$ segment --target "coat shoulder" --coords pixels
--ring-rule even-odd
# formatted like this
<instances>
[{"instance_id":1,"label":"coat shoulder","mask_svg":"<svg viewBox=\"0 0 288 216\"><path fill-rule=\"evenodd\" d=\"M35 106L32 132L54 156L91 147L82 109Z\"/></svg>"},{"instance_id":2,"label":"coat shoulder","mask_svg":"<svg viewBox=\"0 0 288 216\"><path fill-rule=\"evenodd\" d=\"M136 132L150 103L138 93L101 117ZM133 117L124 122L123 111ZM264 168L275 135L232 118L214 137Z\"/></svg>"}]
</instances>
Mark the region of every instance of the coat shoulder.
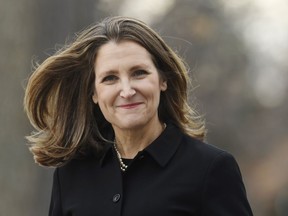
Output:
<instances>
[{"instance_id":1,"label":"coat shoulder","mask_svg":"<svg viewBox=\"0 0 288 216\"><path fill-rule=\"evenodd\" d=\"M180 150L182 153L187 155L187 158L193 161L196 161L202 164L207 164L207 165L214 161L220 157L229 158L235 158L228 152L218 147L199 140L187 135L184 135L180 146Z\"/></svg>"}]
</instances>

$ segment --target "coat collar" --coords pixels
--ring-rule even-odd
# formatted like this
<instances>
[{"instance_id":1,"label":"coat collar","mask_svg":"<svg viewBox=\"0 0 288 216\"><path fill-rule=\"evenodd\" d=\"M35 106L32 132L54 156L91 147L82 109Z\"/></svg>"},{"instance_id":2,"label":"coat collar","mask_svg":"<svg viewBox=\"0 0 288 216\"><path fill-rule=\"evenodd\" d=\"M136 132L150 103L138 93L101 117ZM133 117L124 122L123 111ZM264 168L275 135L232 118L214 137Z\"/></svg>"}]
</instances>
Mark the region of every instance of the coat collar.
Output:
<instances>
[{"instance_id":1,"label":"coat collar","mask_svg":"<svg viewBox=\"0 0 288 216\"><path fill-rule=\"evenodd\" d=\"M165 167L166 165L173 156L181 142L183 135L184 135L178 127L171 123L168 123L166 128L165 129L150 145L146 147L143 151L139 152L135 158L139 157L143 154L147 154L151 156L161 167ZM110 157L116 156L114 150L112 146L112 144L107 144L105 151L104 149L103 155L100 160L100 165L103 166L106 160L108 160L112 158Z\"/></svg>"},{"instance_id":2,"label":"coat collar","mask_svg":"<svg viewBox=\"0 0 288 216\"><path fill-rule=\"evenodd\" d=\"M174 124L170 123L168 123L166 128L159 137L150 144L144 151L151 155L151 156L160 166L164 167L169 161L172 157L176 151L181 142L183 135L179 128L177 128Z\"/></svg>"}]
</instances>

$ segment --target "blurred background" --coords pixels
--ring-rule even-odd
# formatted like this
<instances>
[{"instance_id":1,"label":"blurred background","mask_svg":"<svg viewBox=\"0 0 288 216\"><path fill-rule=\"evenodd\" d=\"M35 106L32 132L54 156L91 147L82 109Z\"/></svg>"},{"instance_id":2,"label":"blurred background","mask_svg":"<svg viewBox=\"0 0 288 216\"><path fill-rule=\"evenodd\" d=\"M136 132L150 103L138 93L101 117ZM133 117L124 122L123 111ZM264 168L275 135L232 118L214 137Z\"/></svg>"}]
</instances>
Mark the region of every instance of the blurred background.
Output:
<instances>
[{"instance_id":1,"label":"blurred background","mask_svg":"<svg viewBox=\"0 0 288 216\"><path fill-rule=\"evenodd\" d=\"M1 126L0 135L0 216L38 216L47 215L50 199L53 169L36 166L26 144L24 136L29 134L32 130L22 106L25 85L27 78L32 71L32 62L41 62L67 41L74 37L75 33L109 15L125 15L142 19L160 33L169 45L181 55L189 64L194 85L191 94L191 101L196 102L200 112L206 116L209 131L207 141L232 153L236 158L241 168L249 200L256 216L288 216L288 131L287 127L288 113L288 0L282 0L141 0L52 0L48 1L40 0L0 0L0 25L1 29L0 40L0 95L1 99L0 122Z\"/></svg>"}]
</instances>

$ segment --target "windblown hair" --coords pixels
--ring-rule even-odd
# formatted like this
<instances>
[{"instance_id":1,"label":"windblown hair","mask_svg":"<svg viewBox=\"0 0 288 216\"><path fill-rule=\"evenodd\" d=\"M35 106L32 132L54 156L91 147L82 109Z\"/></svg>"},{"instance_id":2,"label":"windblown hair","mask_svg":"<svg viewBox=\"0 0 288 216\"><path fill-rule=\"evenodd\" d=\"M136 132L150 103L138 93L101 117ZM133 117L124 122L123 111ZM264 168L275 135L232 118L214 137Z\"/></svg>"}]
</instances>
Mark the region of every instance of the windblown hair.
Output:
<instances>
[{"instance_id":1,"label":"windblown hair","mask_svg":"<svg viewBox=\"0 0 288 216\"><path fill-rule=\"evenodd\" d=\"M189 80L188 71L183 61L163 40L158 34L144 23L134 18L120 17L110 17L97 24L92 26L78 34L73 42L65 46L36 67L28 81L24 101L24 106L30 121L37 131L26 137L30 144L30 148L35 160L39 165L57 167L63 165L77 155L90 151L100 154L109 136L113 132L110 123L106 121L98 105L94 104L92 99L95 77L94 66L99 48L110 41L120 42L124 40L134 41L145 48L151 55L154 63L160 74L167 82L168 89L161 93L158 114L161 122L174 122L183 132L202 141L205 135L205 126L204 121L200 115L188 105L188 94Z\"/></svg>"}]
</instances>

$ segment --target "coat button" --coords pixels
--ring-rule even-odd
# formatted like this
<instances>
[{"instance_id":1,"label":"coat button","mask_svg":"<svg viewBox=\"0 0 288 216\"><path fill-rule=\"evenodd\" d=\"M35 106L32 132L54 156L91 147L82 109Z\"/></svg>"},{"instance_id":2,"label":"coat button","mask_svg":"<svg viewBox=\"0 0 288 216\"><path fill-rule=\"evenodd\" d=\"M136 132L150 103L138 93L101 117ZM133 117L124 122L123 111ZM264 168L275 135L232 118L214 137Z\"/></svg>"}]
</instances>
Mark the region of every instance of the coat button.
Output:
<instances>
[{"instance_id":1,"label":"coat button","mask_svg":"<svg viewBox=\"0 0 288 216\"><path fill-rule=\"evenodd\" d=\"M120 200L121 196L120 194L115 194L113 197L113 202L116 203Z\"/></svg>"}]
</instances>

